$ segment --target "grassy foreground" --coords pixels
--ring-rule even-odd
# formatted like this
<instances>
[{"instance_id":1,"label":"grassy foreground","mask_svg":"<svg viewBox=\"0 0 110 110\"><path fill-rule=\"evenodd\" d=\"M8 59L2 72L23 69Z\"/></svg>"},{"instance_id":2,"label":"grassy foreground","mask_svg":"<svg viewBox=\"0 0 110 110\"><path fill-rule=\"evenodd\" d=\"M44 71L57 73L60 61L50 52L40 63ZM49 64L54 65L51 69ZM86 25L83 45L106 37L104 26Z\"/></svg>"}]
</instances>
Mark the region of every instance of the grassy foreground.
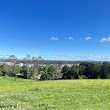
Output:
<instances>
[{"instance_id":1,"label":"grassy foreground","mask_svg":"<svg viewBox=\"0 0 110 110\"><path fill-rule=\"evenodd\" d=\"M110 80L65 80L47 81L36 81L20 79L15 80L14 78L6 78L0 77L0 110L110 110Z\"/></svg>"}]
</instances>

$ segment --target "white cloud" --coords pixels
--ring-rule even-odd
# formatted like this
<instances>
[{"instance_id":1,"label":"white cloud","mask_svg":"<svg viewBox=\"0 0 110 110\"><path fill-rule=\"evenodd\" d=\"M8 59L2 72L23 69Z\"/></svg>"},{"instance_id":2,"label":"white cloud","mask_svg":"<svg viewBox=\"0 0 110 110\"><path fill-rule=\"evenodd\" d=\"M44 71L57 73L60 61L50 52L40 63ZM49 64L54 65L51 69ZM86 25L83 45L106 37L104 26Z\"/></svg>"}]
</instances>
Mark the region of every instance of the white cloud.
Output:
<instances>
[{"instance_id":1,"label":"white cloud","mask_svg":"<svg viewBox=\"0 0 110 110\"><path fill-rule=\"evenodd\" d=\"M58 40L60 39L56 37L53 37L49 38L49 40Z\"/></svg>"},{"instance_id":2,"label":"white cloud","mask_svg":"<svg viewBox=\"0 0 110 110\"><path fill-rule=\"evenodd\" d=\"M91 37L89 37L89 36L85 38L85 40L89 40L93 38Z\"/></svg>"},{"instance_id":3,"label":"white cloud","mask_svg":"<svg viewBox=\"0 0 110 110\"><path fill-rule=\"evenodd\" d=\"M74 40L74 38L73 37L69 37L69 40Z\"/></svg>"},{"instance_id":4,"label":"white cloud","mask_svg":"<svg viewBox=\"0 0 110 110\"><path fill-rule=\"evenodd\" d=\"M106 42L110 41L110 37L106 38L102 38L99 42Z\"/></svg>"}]
</instances>

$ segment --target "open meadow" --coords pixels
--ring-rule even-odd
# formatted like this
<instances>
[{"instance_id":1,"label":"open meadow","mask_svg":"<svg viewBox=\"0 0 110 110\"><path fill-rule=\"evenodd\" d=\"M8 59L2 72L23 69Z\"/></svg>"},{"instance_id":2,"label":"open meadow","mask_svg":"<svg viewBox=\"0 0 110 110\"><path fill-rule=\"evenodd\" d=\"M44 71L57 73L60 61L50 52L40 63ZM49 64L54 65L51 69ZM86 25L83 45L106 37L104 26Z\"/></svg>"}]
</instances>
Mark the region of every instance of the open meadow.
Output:
<instances>
[{"instance_id":1,"label":"open meadow","mask_svg":"<svg viewBox=\"0 0 110 110\"><path fill-rule=\"evenodd\" d=\"M0 77L0 110L110 110L110 80L65 80L43 81L36 81L24 79L17 79L5 77Z\"/></svg>"}]
</instances>

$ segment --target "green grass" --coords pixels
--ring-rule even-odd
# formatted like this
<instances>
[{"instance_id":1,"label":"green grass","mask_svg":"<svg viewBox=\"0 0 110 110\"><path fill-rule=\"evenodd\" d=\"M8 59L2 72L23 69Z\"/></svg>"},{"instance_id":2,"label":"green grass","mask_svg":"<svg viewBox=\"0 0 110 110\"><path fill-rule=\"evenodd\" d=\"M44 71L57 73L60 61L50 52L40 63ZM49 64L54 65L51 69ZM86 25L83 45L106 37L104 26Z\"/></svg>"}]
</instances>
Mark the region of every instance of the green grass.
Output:
<instances>
[{"instance_id":1,"label":"green grass","mask_svg":"<svg viewBox=\"0 0 110 110\"><path fill-rule=\"evenodd\" d=\"M110 80L64 80L46 81L37 81L21 79L8 78L0 77L0 109L3 110L110 110Z\"/></svg>"}]
</instances>

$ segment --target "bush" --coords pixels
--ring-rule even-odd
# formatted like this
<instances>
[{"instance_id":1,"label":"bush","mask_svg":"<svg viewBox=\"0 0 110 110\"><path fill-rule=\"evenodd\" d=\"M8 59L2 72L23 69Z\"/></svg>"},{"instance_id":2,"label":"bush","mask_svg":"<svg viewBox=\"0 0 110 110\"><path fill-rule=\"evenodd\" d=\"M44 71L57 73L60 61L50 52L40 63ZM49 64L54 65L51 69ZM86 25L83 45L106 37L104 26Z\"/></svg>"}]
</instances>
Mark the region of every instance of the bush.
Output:
<instances>
[{"instance_id":1,"label":"bush","mask_svg":"<svg viewBox=\"0 0 110 110\"><path fill-rule=\"evenodd\" d=\"M42 74L41 78L39 79L42 80L51 80L52 79L50 75L48 74Z\"/></svg>"},{"instance_id":2,"label":"bush","mask_svg":"<svg viewBox=\"0 0 110 110\"><path fill-rule=\"evenodd\" d=\"M85 75L81 75L80 77L79 75L79 79L88 79Z\"/></svg>"}]
</instances>

